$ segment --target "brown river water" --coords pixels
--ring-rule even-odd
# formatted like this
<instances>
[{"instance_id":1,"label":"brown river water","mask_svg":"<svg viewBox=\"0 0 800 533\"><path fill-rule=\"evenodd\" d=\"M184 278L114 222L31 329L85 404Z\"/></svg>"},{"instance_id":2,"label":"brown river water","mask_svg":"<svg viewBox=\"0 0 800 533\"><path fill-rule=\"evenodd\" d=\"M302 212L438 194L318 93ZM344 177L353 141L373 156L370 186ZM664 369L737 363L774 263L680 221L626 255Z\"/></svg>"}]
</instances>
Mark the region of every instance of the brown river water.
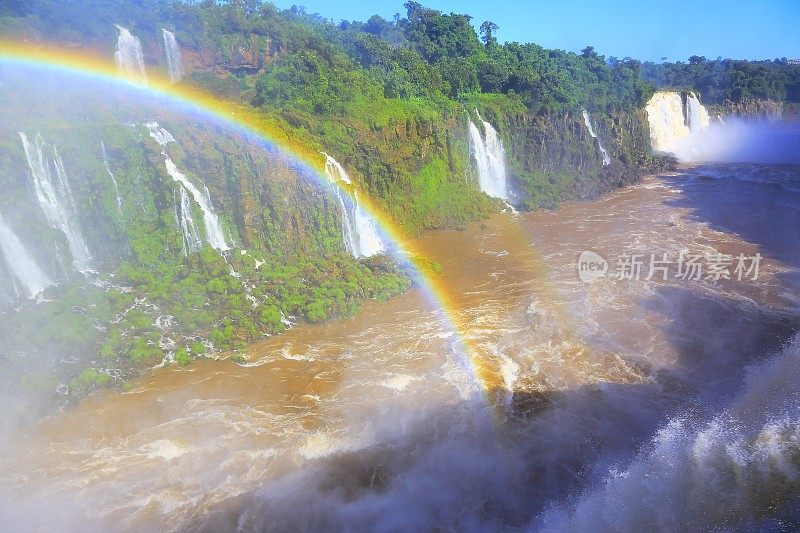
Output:
<instances>
[{"instance_id":1,"label":"brown river water","mask_svg":"<svg viewBox=\"0 0 800 533\"><path fill-rule=\"evenodd\" d=\"M785 502L769 488L789 484L798 452L791 424L799 419L784 401L800 392L784 373L762 365L800 357L791 341L800 321L800 173L796 167L721 165L686 168L612 193L592 202L568 203L555 212L501 213L461 231L433 232L420 237L418 245L443 265L443 279L455 297L466 337L492 375L490 407L453 347L457 340L419 288L386 302L368 302L354 318L301 326L247 348L246 363L205 360L184 368L163 368L138 380L130 392L106 391L22 431L0 457L0 514L7 529L81 530L133 529L270 530L305 529L360 530L601 529L644 528L681 529L711 521L762 519ZM681 251L763 257L757 279L684 280L677 277L645 279L650 253L676 258ZM577 264L582 251L599 253L614 272L618 259L641 253L645 259L641 279L580 280ZM709 483L733 483L731 501L721 504L710 496ZM633 487L648 496L629 501ZM740 476L729 482L730 464ZM752 498L754 486L768 496ZM722 437L707 438L714 427Z\"/></svg>"}]
</instances>

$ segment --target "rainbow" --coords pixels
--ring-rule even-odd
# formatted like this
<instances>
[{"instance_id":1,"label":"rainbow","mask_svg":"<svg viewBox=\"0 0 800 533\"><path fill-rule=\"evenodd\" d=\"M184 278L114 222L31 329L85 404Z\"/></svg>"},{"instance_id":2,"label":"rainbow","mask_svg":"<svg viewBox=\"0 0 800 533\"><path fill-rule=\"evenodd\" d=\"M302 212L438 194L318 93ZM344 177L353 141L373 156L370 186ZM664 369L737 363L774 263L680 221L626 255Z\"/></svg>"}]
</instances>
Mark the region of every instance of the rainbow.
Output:
<instances>
[{"instance_id":1,"label":"rainbow","mask_svg":"<svg viewBox=\"0 0 800 533\"><path fill-rule=\"evenodd\" d=\"M97 56L83 52L57 49L0 40L0 64L15 65L50 69L68 74L100 79L131 87L182 105L234 128L244 134L257 138L292 158L312 172L319 183L332 183L325 176L323 158L320 153L324 147L310 147L300 143L266 114L244 104L226 100L186 84L172 84L166 77L149 74L147 85L125 78L118 74L115 64ZM439 277L429 271L424 256L401 226L388 215L385 210L366 194L361 193L358 201L374 219L394 249L405 258L414 269L422 292L437 310L445 326L455 337L454 348L464 367L475 381L487 402L492 403L489 395L503 383L495 369L489 367L476 346L470 342L464 322L460 317L452 289ZM355 191L335 183L343 193L352 196Z\"/></svg>"}]
</instances>

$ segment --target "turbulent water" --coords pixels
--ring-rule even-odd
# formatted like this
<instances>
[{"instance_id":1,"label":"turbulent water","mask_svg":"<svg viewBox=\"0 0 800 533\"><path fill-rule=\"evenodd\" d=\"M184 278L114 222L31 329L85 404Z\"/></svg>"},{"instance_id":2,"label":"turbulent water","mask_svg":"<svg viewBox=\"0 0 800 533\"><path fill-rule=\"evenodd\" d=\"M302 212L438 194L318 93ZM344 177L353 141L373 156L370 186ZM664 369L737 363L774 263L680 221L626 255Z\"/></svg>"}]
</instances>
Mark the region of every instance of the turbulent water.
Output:
<instances>
[{"instance_id":1,"label":"turbulent water","mask_svg":"<svg viewBox=\"0 0 800 533\"><path fill-rule=\"evenodd\" d=\"M91 267L92 257L82 233L64 164L55 146L46 145L41 135L37 134L32 144L25 133L19 132L27 161L30 176L39 206L42 212L52 228L63 233L67 240L72 267L79 271L85 271Z\"/></svg>"},{"instance_id":2,"label":"turbulent water","mask_svg":"<svg viewBox=\"0 0 800 533\"><path fill-rule=\"evenodd\" d=\"M338 185L334 190L340 205L341 215L342 236L347 252L357 258L362 257L369 257L384 252L387 248L377 228L376 220L368 215L358 200L357 191L353 191L352 197L348 197ZM326 158L325 171L327 176L333 183L340 182L347 188L352 185L352 181L344 168L330 155L323 153Z\"/></svg>"},{"instance_id":3,"label":"turbulent water","mask_svg":"<svg viewBox=\"0 0 800 533\"><path fill-rule=\"evenodd\" d=\"M603 146L601 141L595 132L591 120L589 113L584 109L582 109L582 114L586 128L592 138L597 140L599 152L601 153L603 165L607 166L611 164L611 159L607 151Z\"/></svg>"},{"instance_id":4,"label":"turbulent water","mask_svg":"<svg viewBox=\"0 0 800 533\"><path fill-rule=\"evenodd\" d=\"M371 302L353 319L300 327L248 348L245 362L202 361L185 368L160 369L125 393L108 391L17 435L0 460L0 512L7 527L102 530L106 528L240 530L479 530L483 529L634 530L781 529L797 525L800 436L800 382L795 378L800 352L795 336L800 324L800 166L719 164L689 167L587 203L568 204L556 212L496 216L465 231L428 233L416 244L441 264L467 339L484 373L489 394L483 393L455 347L460 344L421 291L413 291L387 303ZM585 249L600 255L612 270L633 254L677 257L685 251L708 257L763 254L757 278L680 279L674 265L665 281L660 274L639 280L606 276L589 283L580 280L576 261Z\"/></svg>"},{"instance_id":5,"label":"turbulent water","mask_svg":"<svg viewBox=\"0 0 800 533\"><path fill-rule=\"evenodd\" d=\"M180 49L175 36L174 33L162 28L165 53L167 62L168 72L172 83L175 83L181 80L185 74L183 67Z\"/></svg>"},{"instance_id":6,"label":"turbulent water","mask_svg":"<svg viewBox=\"0 0 800 533\"><path fill-rule=\"evenodd\" d=\"M490 196L504 200L509 200L508 181L508 175L506 167L506 156L503 144L498 133L490 123L484 120L478 113L478 118L483 127L483 132L469 119L469 147L472 160L474 162L478 177L480 189Z\"/></svg>"},{"instance_id":7,"label":"turbulent water","mask_svg":"<svg viewBox=\"0 0 800 533\"><path fill-rule=\"evenodd\" d=\"M116 25L118 32L118 39L115 52L115 60L117 69L124 77L140 83L147 84L147 77L142 49L140 40L136 37L126 28Z\"/></svg>"}]
</instances>

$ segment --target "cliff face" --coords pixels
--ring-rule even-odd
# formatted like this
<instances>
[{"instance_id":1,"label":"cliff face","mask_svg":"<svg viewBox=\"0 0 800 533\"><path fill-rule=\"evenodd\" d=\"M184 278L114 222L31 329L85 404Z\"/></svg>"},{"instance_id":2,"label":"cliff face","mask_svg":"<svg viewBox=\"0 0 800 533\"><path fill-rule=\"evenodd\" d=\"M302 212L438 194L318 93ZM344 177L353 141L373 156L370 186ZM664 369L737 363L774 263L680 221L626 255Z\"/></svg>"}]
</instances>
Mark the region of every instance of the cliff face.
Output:
<instances>
[{"instance_id":1,"label":"cliff face","mask_svg":"<svg viewBox=\"0 0 800 533\"><path fill-rule=\"evenodd\" d=\"M708 106L712 116L736 116L746 118L759 118L774 121L781 120L784 115L784 103L778 101L768 100L747 99L739 102L726 101L719 105L714 105Z\"/></svg>"},{"instance_id":2,"label":"cliff face","mask_svg":"<svg viewBox=\"0 0 800 533\"><path fill-rule=\"evenodd\" d=\"M148 246L164 246L161 256L179 259L183 253L181 245L183 237L177 212L180 207L181 186L170 175L165 163L165 154L192 183L210 199L210 204L219 217L228 242L242 248L254 248L284 257L300 250L310 253L321 253L326 247L336 249L339 223L338 208L317 177L276 151L262 146L254 140L209 126L185 125L181 117L168 118L162 112L160 125L176 140L163 147L150 137L142 122L127 125L49 129L33 126L16 125L33 143L38 131L43 142L44 164L54 169L54 149L58 152L69 182L77 227L81 227L95 267L111 272L124 260L142 260L146 254L137 249L137 244L149 234L162 236L159 241L152 239ZM31 246L55 279L71 276L69 265L58 257L68 257L64 237L50 228L37 202L25 153L18 132L4 127L2 144L3 170L8 179L0 180L0 209L8 223L25 243L50 242L52 246ZM203 215L195 213L199 225Z\"/></svg>"},{"instance_id":3,"label":"cliff face","mask_svg":"<svg viewBox=\"0 0 800 533\"><path fill-rule=\"evenodd\" d=\"M208 44L194 48L182 48L181 51L183 63L188 71L209 71L220 72L227 71L240 73L256 72L272 61L278 52L272 49L270 41L265 38L252 37L238 41L224 42L219 45L212 45ZM148 55L149 62L154 65L163 65L164 50L156 46L151 49Z\"/></svg>"},{"instance_id":4,"label":"cliff face","mask_svg":"<svg viewBox=\"0 0 800 533\"><path fill-rule=\"evenodd\" d=\"M597 114L590 116L597 139L590 134L580 113L557 113L545 117L526 115L507 118L507 133L512 149L512 154L523 171L543 171L557 173L567 171L584 175L596 175L606 170L618 173L630 166L646 166L651 162L647 155L649 148L649 132L641 114L616 113L609 116ZM610 168L604 168L600 145L607 150L611 158Z\"/></svg>"},{"instance_id":5,"label":"cliff face","mask_svg":"<svg viewBox=\"0 0 800 533\"><path fill-rule=\"evenodd\" d=\"M652 158L647 122L643 111L591 116L594 138L588 130L581 112L552 114L543 116L488 107L480 110L481 115L499 131L506 151L512 200L524 208L551 207L566 199L589 198L635 181L644 173L658 170L669 162ZM471 159L468 136L468 121L479 122L473 111L461 107L436 118L418 117L374 127L353 127L350 145L342 148L342 160L395 217L415 231L433 227L454 227L497 208L493 201L480 194L475 161ZM611 161L604 165L602 147Z\"/></svg>"},{"instance_id":6,"label":"cliff face","mask_svg":"<svg viewBox=\"0 0 800 533\"><path fill-rule=\"evenodd\" d=\"M164 360L185 363L205 352L235 349L284 328L289 317L314 321L351 313L364 298L386 298L406 288L408 281L389 264L358 262L343 251L340 206L328 182L277 149L170 103L115 87L9 70L0 94L0 222L0 334L4 339L0 387L25 397L29 385L50 400L63 399L99 384L118 382ZM34 287L29 276L32 264L46 281ZM78 261L80 248L87 256Z\"/></svg>"},{"instance_id":7,"label":"cliff face","mask_svg":"<svg viewBox=\"0 0 800 533\"><path fill-rule=\"evenodd\" d=\"M0 333L11 339L7 382L31 371L49 381L35 381L52 392L61 382L74 391L128 376L161 360L185 362L207 350L230 350L283 329L290 317L315 321L351 313L364 298L385 298L405 289L409 281L382 259L358 261L344 253L339 202L329 184L277 150L168 103L147 100L141 92L110 98L108 86L89 87L30 74L4 77L0 105L0 214L55 286L44 291L44 304L29 303L13 278L13 266L0 261ZM506 150L513 201L524 208L549 207L569 198L587 198L632 181L653 164L642 113L593 114L593 137L580 112L531 115L510 95L484 95L475 103L398 98L360 102L354 113L324 116L265 106L297 140L334 156L387 214L412 232L461 226L501 208L501 202L480 192L469 144L469 121L476 109L498 129ZM263 40L220 42L212 49L178 35L189 84L199 72L215 83L224 80L252 88L252 75L277 53ZM17 132L22 131L33 141L40 132L44 165L59 176L55 183L69 183L71 198L60 206L92 254L86 273L73 264L70 237L49 220L33 185L31 164ZM154 72L165 67L160 35L141 38L147 69ZM107 41L74 43L110 58L115 41L110 33ZM600 145L608 152L610 163L605 166ZM218 225L209 227L209 209Z\"/></svg>"},{"instance_id":8,"label":"cliff face","mask_svg":"<svg viewBox=\"0 0 800 533\"><path fill-rule=\"evenodd\" d=\"M617 112L609 115L596 113L589 116L596 138L592 136L581 112L568 112L539 116L524 114L495 117L507 146L512 176L523 204L527 208L550 207L565 199L591 198L617 187L636 182L644 173L658 170L663 163L652 157L647 122L643 110L632 113ZM609 164L604 164L601 147L606 150L610 160Z\"/></svg>"}]
</instances>

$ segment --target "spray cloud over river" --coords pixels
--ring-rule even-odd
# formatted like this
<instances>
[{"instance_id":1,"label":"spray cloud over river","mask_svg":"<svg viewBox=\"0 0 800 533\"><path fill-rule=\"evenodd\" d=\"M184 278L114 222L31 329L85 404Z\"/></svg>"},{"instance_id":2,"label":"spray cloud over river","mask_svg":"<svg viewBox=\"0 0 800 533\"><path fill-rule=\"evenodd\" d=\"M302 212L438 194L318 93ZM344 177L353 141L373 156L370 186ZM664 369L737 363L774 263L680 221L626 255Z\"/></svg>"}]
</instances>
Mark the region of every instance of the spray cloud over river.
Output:
<instances>
[{"instance_id":1,"label":"spray cloud over river","mask_svg":"<svg viewBox=\"0 0 800 533\"><path fill-rule=\"evenodd\" d=\"M716 162L721 163L775 163L800 164L800 125L796 122L783 122L772 120L731 116L710 120L708 112L693 93L669 92L657 92L648 102L646 110L650 128L651 142L654 152L675 155L679 161L686 163Z\"/></svg>"}]
</instances>

